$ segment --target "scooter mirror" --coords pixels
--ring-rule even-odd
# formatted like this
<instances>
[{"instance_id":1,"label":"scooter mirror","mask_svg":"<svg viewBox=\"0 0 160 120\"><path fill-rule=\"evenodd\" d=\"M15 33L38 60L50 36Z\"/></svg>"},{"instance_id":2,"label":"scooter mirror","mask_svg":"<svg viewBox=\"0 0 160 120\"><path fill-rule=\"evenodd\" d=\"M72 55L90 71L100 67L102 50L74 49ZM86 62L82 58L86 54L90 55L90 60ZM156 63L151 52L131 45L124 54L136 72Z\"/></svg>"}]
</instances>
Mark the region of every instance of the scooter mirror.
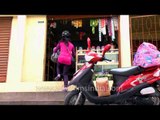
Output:
<instances>
[{"instance_id":1,"label":"scooter mirror","mask_svg":"<svg viewBox=\"0 0 160 120\"><path fill-rule=\"evenodd\" d=\"M102 53L102 57L104 57L105 53L110 50L111 46L112 45L108 44L104 47L104 49Z\"/></svg>"},{"instance_id":2,"label":"scooter mirror","mask_svg":"<svg viewBox=\"0 0 160 120\"><path fill-rule=\"evenodd\" d=\"M87 39L88 50L92 49L91 48L91 41L89 37Z\"/></svg>"}]
</instances>

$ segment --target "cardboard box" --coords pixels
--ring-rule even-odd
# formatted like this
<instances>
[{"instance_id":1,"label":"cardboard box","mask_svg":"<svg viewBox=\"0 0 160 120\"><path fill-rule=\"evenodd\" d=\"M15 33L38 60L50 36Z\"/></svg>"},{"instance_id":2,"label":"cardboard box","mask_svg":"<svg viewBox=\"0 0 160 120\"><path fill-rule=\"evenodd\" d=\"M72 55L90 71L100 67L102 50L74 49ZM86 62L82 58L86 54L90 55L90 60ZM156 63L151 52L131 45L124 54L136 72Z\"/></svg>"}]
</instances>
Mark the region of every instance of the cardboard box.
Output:
<instances>
[{"instance_id":1,"label":"cardboard box","mask_svg":"<svg viewBox=\"0 0 160 120\"><path fill-rule=\"evenodd\" d=\"M110 95L110 91L109 82L107 77L103 77L101 78L96 78L96 87L98 94L99 98L101 96L109 96Z\"/></svg>"}]
</instances>

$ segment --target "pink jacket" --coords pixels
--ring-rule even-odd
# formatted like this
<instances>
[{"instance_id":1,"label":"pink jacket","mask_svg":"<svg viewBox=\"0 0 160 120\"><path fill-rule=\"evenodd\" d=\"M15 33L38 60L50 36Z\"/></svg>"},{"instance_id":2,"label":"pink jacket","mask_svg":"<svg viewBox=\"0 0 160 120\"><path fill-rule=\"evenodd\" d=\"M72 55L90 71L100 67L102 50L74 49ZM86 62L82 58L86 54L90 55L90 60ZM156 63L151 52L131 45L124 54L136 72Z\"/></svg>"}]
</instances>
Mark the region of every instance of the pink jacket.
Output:
<instances>
[{"instance_id":1,"label":"pink jacket","mask_svg":"<svg viewBox=\"0 0 160 120\"><path fill-rule=\"evenodd\" d=\"M74 46L70 41L68 46L66 46L66 44L62 41L60 42L59 43L56 47L55 47L53 52L58 52L56 51L60 50L60 54L58 58L58 62L62 64L71 65L71 60L73 55L74 58L75 54Z\"/></svg>"}]
</instances>

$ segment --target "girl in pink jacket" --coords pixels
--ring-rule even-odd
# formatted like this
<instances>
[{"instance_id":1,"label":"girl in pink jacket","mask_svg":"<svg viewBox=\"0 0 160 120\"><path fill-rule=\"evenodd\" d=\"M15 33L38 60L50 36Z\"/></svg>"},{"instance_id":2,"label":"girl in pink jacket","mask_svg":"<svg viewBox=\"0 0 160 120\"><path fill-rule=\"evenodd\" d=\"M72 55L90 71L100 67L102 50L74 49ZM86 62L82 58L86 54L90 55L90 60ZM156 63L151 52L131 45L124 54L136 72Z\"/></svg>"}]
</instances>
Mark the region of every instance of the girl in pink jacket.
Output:
<instances>
[{"instance_id":1,"label":"girl in pink jacket","mask_svg":"<svg viewBox=\"0 0 160 120\"><path fill-rule=\"evenodd\" d=\"M64 83L64 87L63 91L67 91L68 83L68 73L72 63L72 57L75 57L75 50L74 46L70 41L70 35L69 31L66 30L62 32L62 38L54 49L53 52L57 52L59 49L60 53L58 58L57 67L57 75L55 79L55 80L59 80L61 78L60 69L61 68L63 68L62 76L63 76Z\"/></svg>"}]
</instances>

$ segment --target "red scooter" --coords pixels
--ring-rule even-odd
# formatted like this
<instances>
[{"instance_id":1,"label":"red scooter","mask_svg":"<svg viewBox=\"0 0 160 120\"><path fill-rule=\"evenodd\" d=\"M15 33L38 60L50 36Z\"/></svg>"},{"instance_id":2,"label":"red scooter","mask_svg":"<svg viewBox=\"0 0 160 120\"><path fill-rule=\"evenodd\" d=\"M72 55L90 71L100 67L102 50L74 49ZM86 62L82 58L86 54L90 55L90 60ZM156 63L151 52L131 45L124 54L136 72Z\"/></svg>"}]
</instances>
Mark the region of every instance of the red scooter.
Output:
<instances>
[{"instance_id":1,"label":"red scooter","mask_svg":"<svg viewBox=\"0 0 160 120\"><path fill-rule=\"evenodd\" d=\"M91 42L89 38L87 40L88 47L88 51L87 51L85 56L86 62L73 76L72 80L70 81L69 86L74 84L77 88L73 90L68 93L65 98L64 104L67 105L84 105L86 99L90 102L96 104L105 105L103 104L110 105L109 104L130 105L160 105L160 93L159 89L160 83L160 66L158 66L147 68L143 68L139 66L135 66L126 68L123 68L111 69L109 73L113 75L113 83L111 91L111 95L102 97L99 97L97 91L93 82L92 78L94 74L94 65L99 61L110 61L108 62L112 61L104 57L106 52L110 50L111 46L110 44L107 44L102 52L102 56L90 50Z\"/></svg>"}]
</instances>

